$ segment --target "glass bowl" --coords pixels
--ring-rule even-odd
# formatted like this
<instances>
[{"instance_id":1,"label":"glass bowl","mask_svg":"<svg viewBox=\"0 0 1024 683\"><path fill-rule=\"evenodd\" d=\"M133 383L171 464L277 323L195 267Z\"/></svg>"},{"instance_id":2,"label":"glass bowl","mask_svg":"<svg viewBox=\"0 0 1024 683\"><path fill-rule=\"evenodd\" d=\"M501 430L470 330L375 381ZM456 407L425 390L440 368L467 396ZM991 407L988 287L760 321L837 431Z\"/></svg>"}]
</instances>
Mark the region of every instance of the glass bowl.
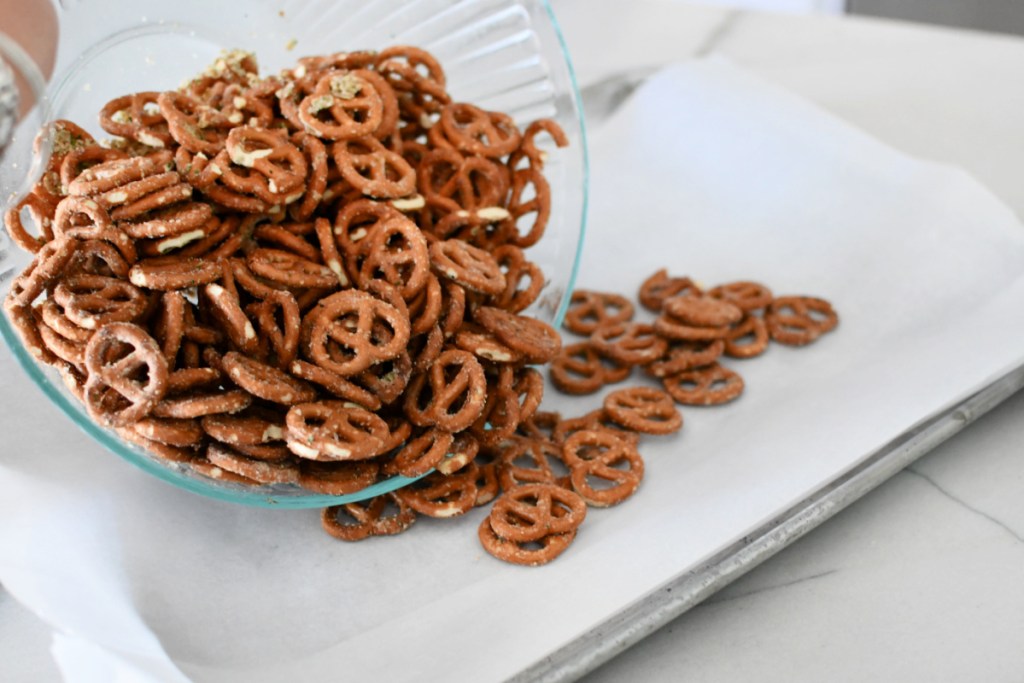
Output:
<instances>
[{"instance_id":1,"label":"glass bowl","mask_svg":"<svg viewBox=\"0 0 1024 683\"><path fill-rule=\"evenodd\" d=\"M39 121L72 120L100 139L108 136L98 127L97 112L112 98L137 91L174 89L213 62L226 49L240 48L256 53L262 74L276 73L303 56L407 44L433 52L445 70L452 99L511 114L520 127L538 118L553 118L564 129L570 144L547 155L544 172L551 187L552 210L545 236L526 253L546 274L542 294L526 313L558 326L574 284L585 227L588 177L586 143L580 100L567 50L550 7L546 0L286 0L212 3L207 0L117 0L61 0L57 5L61 34L55 73L42 104L19 126L0 163L3 211L16 204L40 176L49 152L48 134L40 134ZM287 508L312 508L365 499L406 485L413 480L395 476L346 497L315 494L293 485L249 486L211 479L131 445L93 421L51 367L36 363L5 315L0 315L0 333L23 369L45 395L87 434L127 461L176 486L217 499L251 505ZM13 278L31 259L4 236L0 237L0 300L6 297Z\"/></svg>"}]
</instances>

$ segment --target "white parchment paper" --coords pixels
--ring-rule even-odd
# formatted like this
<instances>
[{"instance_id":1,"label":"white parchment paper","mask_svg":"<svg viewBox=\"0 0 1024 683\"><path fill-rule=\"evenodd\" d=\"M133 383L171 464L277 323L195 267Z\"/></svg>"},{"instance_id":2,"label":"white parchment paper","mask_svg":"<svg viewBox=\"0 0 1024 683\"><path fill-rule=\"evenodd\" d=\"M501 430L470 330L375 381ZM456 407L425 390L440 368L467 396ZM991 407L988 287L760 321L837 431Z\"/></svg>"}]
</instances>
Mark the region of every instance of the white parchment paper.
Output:
<instances>
[{"instance_id":1,"label":"white parchment paper","mask_svg":"<svg viewBox=\"0 0 1024 683\"><path fill-rule=\"evenodd\" d=\"M317 512L251 509L203 499L148 477L89 441L32 387L6 351L0 352L0 583L56 629L54 653L68 680L253 681L304 680L498 680L523 669L810 494L906 429L1024 361L1024 230L1012 213L965 173L905 157L814 107L719 61L672 66L654 77L591 138L593 180L589 230L579 286L633 293L645 276L662 266L710 284L739 278L761 280L780 294L812 294L831 299L841 316L839 329L804 350L774 346L761 358L731 363L748 381L743 398L728 407L684 410L685 426L677 436L644 439L647 476L637 495L617 509L592 510L573 547L553 564L537 570L506 565L491 558L477 545L476 528L484 510L455 521L421 520L405 535L346 545L321 533ZM545 406L571 416L599 406L600 396L572 399L550 393Z\"/></svg>"}]
</instances>

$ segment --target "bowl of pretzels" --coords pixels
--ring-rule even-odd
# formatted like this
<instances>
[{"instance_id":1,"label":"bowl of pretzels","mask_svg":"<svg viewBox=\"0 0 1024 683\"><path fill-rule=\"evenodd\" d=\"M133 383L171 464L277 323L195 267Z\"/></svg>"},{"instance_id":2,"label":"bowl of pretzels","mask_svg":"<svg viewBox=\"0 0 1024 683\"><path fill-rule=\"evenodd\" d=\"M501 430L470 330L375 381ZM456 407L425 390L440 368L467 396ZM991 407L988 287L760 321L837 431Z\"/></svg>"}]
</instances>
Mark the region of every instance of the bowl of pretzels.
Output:
<instances>
[{"instance_id":1,"label":"bowl of pretzels","mask_svg":"<svg viewBox=\"0 0 1024 683\"><path fill-rule=\"evenodd\" d=\"M238 503L283 507L321 507L381 496L429 475L469 471L482 446L538 408L544 385L538 369L559 351L558 326L572 290L585 224L587 173L583 121L569 59L548 4L540 0L436 2L343 1L232 3L215 11L201 1L141 2L114 18L85 1L62 4L59 67L42 108L43 130L23 124L0 166L7 248L0 249L0 335L43 395L103 446L150 473L190 491Z\"/></svg>"}]
</instances>

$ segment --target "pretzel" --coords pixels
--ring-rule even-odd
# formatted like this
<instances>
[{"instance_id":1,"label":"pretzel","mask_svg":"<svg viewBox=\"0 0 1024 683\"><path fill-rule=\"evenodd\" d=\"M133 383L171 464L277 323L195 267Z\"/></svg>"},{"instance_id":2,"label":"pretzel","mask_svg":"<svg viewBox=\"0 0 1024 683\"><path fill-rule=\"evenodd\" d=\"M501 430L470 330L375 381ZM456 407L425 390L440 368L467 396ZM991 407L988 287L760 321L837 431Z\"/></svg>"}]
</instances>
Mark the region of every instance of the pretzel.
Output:
<instances>
[{"instance_id":1,"label":"pretzel","mask_svg":"<svg viewBox=\"0 0 1024 683\"><path fill-rule=\"evenodd\" d=\"M511 348L521 353L527 362L536 363L547 363L557 355L561 347L561 338L556 330L544 322L505 311L501 309L482 305L474 313L474 320L490 331Z\"/></svg>"},{"instance_id":2,"label":"pretzel","mask_svg":"<svg viewBox=\"0 0 1024 683\"><path fill-rule=\"evenodd\" d=\"M53 239L52 220L56 207L56 203L31 192L4 213L4 225L13 242L26 251L36 253L48 242ZM26 208L29 212L38 228L37 235L31 234L25 226L22 220L22 213Z\"/></svg>"},{"instance_id":3,"label":"pretzel","mask_svg":"<svg viewBox=\"0 0 1024 683\"><path fill-rule=\"evenodd\" d=\"M209 415L238 413L248 407L252 401L251 395L241 390L231 390L229 391L210 391L206 393L195 393L166 398L158 403L153 409L153 415L157 417L174 418L199 418Z\"/></svg>"},{"instance_id":4,"label":"pretzel","mask_svg":"<svg viewBox=\"0 0 1024 683\"><path fill-rule=\"evenodd\" d=\"M41 301L36 308L43 324L63 337L74 342L81 344L86 344L94 331L80 326L69 319L52 297Z\"/></svg>"},{"instance_id":5,"label":"pretzel","mask_svg":"<svg viewBox=\"0 0 1024 683\"><path fill-rule=\"evenodd\" d=\"M130 322L139 319L147 309L148 301L141 291L124 280L99 275L77 274L63 279L53 290L53 299L60 306L69 320L79 326L88 330L96 330L111 322Z\"/></svg>"},{"instance_id":6,"label":"pretzel","mask_svg":"<svg viewBox=\"0 0 1024 683\"><path fill-rule=\"evenodd\" d=\"M296 358L289 366L288 370L294 376L306 380L322 387L335 396L357 404L369 410L377 411L383 403L376 395L338 375L316 365Z\"/></svg>"},{"instance_id":7,"label":"pretzel","mask_svg":"<svg viewBox=\"0 0 1024 683\"><path fill-rule=\"evenodd\" d=\"M486 381L482 367L470 353L456 349L451 349L443 352L427 373L415 377L410 383L404 404L405 413L413 423L423 426L433 425L451 432L458 432L469 427L482 413L486 398ZM424 391L429 382L429 392Z\"/></svg>"},{"instance_id":8,"label":"pretzel","mask_svg":"<svg viewBox=\"0 0 1024 683\"><path fill-rule=\"evenodd\" d=\"M85 388L86 406L93 418L108 426L123 427L133 423L153 411L166 392L167 386L168 367L157 343L142 328L130 323L116 322L106 324L93 335L85 349L85 364L89 372ZM137 379L144 368L144 379Z\"/></svg>"},{"instance_id":9,"label":"pretzel","mask_svg":"<svg viewBox=\"0 0 1024 683\"><path fill-rule=\"evenodd\" d=\"M526 484L552 484L568 486L568 479L555 471L556 467L564 472L566 465L561 448L555 442L543 439L534 439L515 437L505 443L499 453L496 465L497 477L502 491L509 491Z\"/></svg>"},{"instance_id":10,"label":"pretzel","mask_svg":"<svg viewBox=\"0 0 1024 683\"><path fill-rule=\"evenodd\" d=\"M550 363L550 376L555 386L563 392L576 395L594 393L607 384L621 382L629 376L632 370L632 365L604 357L588 342L581 342L563 347L557 356Z\"/></svg>"},{"instance_id":11,"label":"pretzel","mask_svg":"<svg viewBox=\"0 0 1024 683\"><path fill-rule=\"evenodd\" d=\"M202 286L206 301L210 303L206 310L219 322L220 329L224 331L234 347L248 354L254 354L260 344L254 327L242 309L237 295L232 293L215 282Z\"/></svg>"},{"instance_id":12,"label":"pretzel","mask_svg":"<svg viewBox=\"0 0 1024 683\"><path fill-rule=\"evenodd\" d=\"M159 260L152 259L138 262L129 270L128 279L134 285L141 288L162 291L172 291L212 283L221 277L222 271L218 263L196 258L184 258L176 257L170 260Z\"/></svg>"},{"instance_id":13,"label":"pretzel","mask_svg":"<svg viewBox=\"0 0 1024 683\"><path fill-rule=\"evenodd\" d=\"M151 176L164 173L168 152L156 157L146 156L126 157L122 155L102 161L77 173L74 178L66 178L62 179L66 188L66 193L71 196L93 197L104 194ZM71 156L66 162L75 158Z\"/></svg>"},{"instance_id":14,"label":"pretzel","mask_svg":"<svg viewBox=\"0 0 1024 683\"><path fill-rule=\"evenodd\" d=\"M17 306L29 306L49 287L59 278L71 261L78 247L78 239L61 237L44 244L26 269L14 279L6 300Z\"/></svg>"},{"instance_id":15,"label":"pretzel","mask_svg":"<svg viewBox=\"0 0 1024 683\"><path fill-rule=\"evenodd\" d=\"M305 185L305 191L301 200L291 205L289 209L290 216L296 220L307 220L311 218L323 199L327 185L328 167L328 156L326 146L314 136L303 132L297 132L292 135L290 140L304 155L308 169L308 173Z\"/></svg>"},{"instance_id":16,"label":"pretzel","mask_svg":"<svg viewBox=\"0 0 1024 683\"><path fill-rule=\"evenodd\" d=\"M466 432L461 432L455 436L446 456L435 466L436 470L445 475L451 475L474 463L481 446L476 438Z\"/></svg>"},{"instance_id":17,"label":"pretzel","mask_svg":"<svg viewBox=\"0 0 1024 683\"><path fill-rule=\"evenodd\" d=\"M505 244L491 252L500 268L504 271L506 282L505 290L494 298L494 305L514 313L522 312L538 299L544 284L544 277L542 271L536 263L526 260L521 249L511 244ZM522 284L525 279L529 283L524 289Z\"/></svg>"},{"instance_id":18,"label":"pretzel","mask_svg":"<svg viewBox=\"0 0 1024 683\"><path fill-rule=\"evenodd\" d=\"M649 387L633 387L615 391L607 395L603 402L604 411L610 419L627 429L639 432L653 434L667 434L677 432L683 426L683 417L675 407L671 396L660 390Z\"/></svg>"},{"instance_id":19,"label":"pretzel","mask_svg":"<svg viewBox=\"0 0 1024 683\"><path fill-rule=\"evenodd\" d=\"M497 535L491 526L490 517L485 517L478 528L478 537L485 550L494 557L510 563L528 566L538 566L548 563L563 553L569 546L576 535L575 531L564 534L548 534L537 541L524 544L504 539Z\"/></svg>"},{"instance_id":20,"label":"pretzel","mask_svg":"<svg viewBox=\"0 0 1024 683\"><path fill-rule=\"evenodd\" d=\"M412 362L408 352L402 352L397 357L376 363L353 378L369 391L383 404L390 405L396 402L405 392L411 380L412 374Z\"/></svg>"},{"instance_id":21,"label":"pretzel","mask_svg":"<svg viewBox=\"0 0 1024 683\"><path fill-rule=\"evenodd\" d=\"M446 455L453 442L453 437L451 433L436 428L432 428L425 431L417 437L404 445L395 457L384 465L383 470L384 474L400 474L407 477L416 477L426 474L438 464Z\"/></svg>"},{"instance_id":22,"label":"pretzel","mask_svg":"<svg viewBox=\"0 0 1024 683\"><path fill-rule=\"evenodd\" d=\"M735 305L745 312L750 312L764 308L772 301L773 297L771 290L762 284L750 281L736 281L717 286L709 290L706 295L727 301Z\"/></svg>"},{"instance_id":23,"label":"pretzel","mask_svg":"<svg viewBox=\"0 0 1024 683\"><path fill-rule=\"evenodd\" d=\"M446 138L458 149L463 152L493 158L505 156L517 148L522 137L509 115L493 112L488 112L468 103L451 103L441 109L439 124Z\"/></svg>"},{"instance_id":24,"label":"pretzel","mask_svg":"<svg viewBox=\"0 0 1024 683\"><path fill-rule=\"evenodd\" d=\"M122 96L110 101L101 109L99 124L107 132L116 136L132 139L149 146L160 148L169 146L173 139L167 130L167 125L157 106L158 92L149 91Z\"/></svg>"},{"instance_id":25,"label":"pretzel","mask_svg":"<svg viewBox=\"0 0 1024 683\"><path fill-rule=\"evenodd\" d=\"M233 382L258 398L284 405L292 405L309 402L316 398L316 392L310 385L271 366L263 364L238 352L233 351L224 355L223 360L224 370Z\"/></svg>"},{"instance_id":26,"label":"pretzel","mask_svg":"<svg viewBox=\"0 0 1024 683\"><path fill-rule=\"evenodd\" d=\"M430 258L426 241L416 224L403 217L396 217L380 225L364 242L366 254L356 277L361 287L366 288L371 280L382 279L398 288L403 299L409 299L424 287L430 274Z\"/></svg>"},{"instance_id":27,"label":"pretzel","mask_svg":"<svg viewBox=\"0 0 1024 683\"><path fill-rule=\"evenodd\" d=\"M227 118L208 105L183 92L162 92L157 99L161 114L167 121L169 133L177 143L192 153L202 153L212 158L223 149L227 134L225 130L231 128Z\"/></svg>"},{"instance_id":28,"label":"pretzel","mask_svg":"<svg viewBox=\"0 0 1024 683\"><path fill-rule=\"evenodd\" d=\"M194 449L174 446L151 440L146 438L131 428L117 427L113 429L122 439L143 449L148 453L164 460L175 463L193 465L199 456Z\"/></svg>"},{"instance_id":29,"label":"pretzel","mask_svg":"<svg viewBox=\"0 0 1024 683\"><path fill-rule=\"evenodd\" d=\"M429 248L431 265L438 274L470 290L487 294L499 294L504 291L506 283L504 275L494 258L488 252L470 245L460 240L443 240L432 243Z\"/></svg>"},{"instance_id":30,"label":"pretzel","mask_svg":"<svg viewBox=\"0 0 1024 683\"><path fill-rule=\"evenodd\" d=\"M740 322L731 327L724 340L724 354L734 358L750 358L761 354L767 349L769 341L769 335L766 323L761 317L748 312Z\"/></svg>"},{"instance_id":31,"label":"pretzel","mask_svg":"<svg viewBox=\"0 0 1024 683\"><path fill-rule=\"evenodd\" d=\"M501 366L498 371L497 378L489 382L487 397L481 416L470 426L471 434L485 447L495 447L514 434L521 418L519 398L514 386L514 372L510 366Z\"/></svg>"},{"instance_id":32,"label":"pretzel","mask_svg":"<svg viewBox=\"0 0 1024 683\"><path fill-rule=\"evenodd\" d=\"M517 229L512 242L521 248L532 246L540 240L544 233L550 217L551 205L550 188L546 180L538 168L533 167L514 171L512 178L511 196L508 203L508 210L514 224L518 225L524 215L536 214L525 233L521 234ZM525 201L523 196L530 196ZM527 192L531 186L533 191Z\"/></svg>"},{"instance_id":33,"label":"pretzel","mask_svg":"<svg viewBox=\"0 0 1024 683\"><path fill-rule=\"evenodd\" d=\"M620 363L631 365L642 365L656 360L664 354L668 344L659 334L660 328L644 323L631 322L614 324L598 327L590 336L590 344L598 353Z\"/></svg>"},{"instance_id":34,"label":"pretzel","mask_svg":"<svg viewBox=\"0 0 1024 683\"><path fill-rule=\"evenodd\" d=\"M516 487L508 491L496 501L489 515L490 526L496 535L508 541L521 542L537 541L550 534L565 534L575 531L586 518L587 506L583 499L574 492L552 484L530 484Z\"/></svg>"},{"instance_id":35,"label":"pretzel","mask_svg":"<svg viewBox=\"0 0 1024 683\"><path fill-rule=\"evenodd\" d=\"M268 414L254 411L248 411L234 415L209 415L202 418L200 423L203 432L216 440L234 447L258 445L285 440L285 426L283 420L271 419Z\"/></svg>"},{"instance_id":36,"label":"pretzel","mask_svg":"<svg viewBox=\"0 0 1024 683\"><path fill-rule=\"evenodd\" d=\"M390 432L387 424L377 415L357 406L336 401L320 401L292 406L285 417L288 430L288 447L295 454L305 459L334 461L341 460L359 460L369 458L379 454Z\"/></svg>"},{"instance_id":37,"label":"pretzel","mask_svg":"<svg viewBox=\"0 0 1024 683\"><path fill-rule=\"evenodd\" d=\"M209 205L201 203L192 203L161 210L150 215L147 220L135 222L123 222L119 224L129 237L136 239L167 238L179 238L175 241L166 242L172 248L177 244L182 244L205 235L204 227L212 217L212 210ZM187 198L192 193L189 186L183 198ZM162 251L168 251L169 247L165 246Z\"/></svg>"},{"instance_id":38,"label":"pretzel","mask_svg":"<svg viewBox=\"0 0 1024 683\"><path fill-rule=\"evenodd\" d=\"M214 465L228 471L260 484L278 484L299 483L299 468L297 463L287 460L276 462L252 458L233 451L229 448L217 443L211 443L207 448L205 454L207 459Z\"/></svg>"},{"instance_id":39,"label":"pretzel","mask_svg":"<svg viewBox=\"0 0 1024 683\"><path fill-rule=\"evenodd\" d=\"M402 317L398 309L363 292L352 290L345 290L323 299L313 315L309 355L318 365L344 377L358 373L381 361L397 357L403 350L409 339L409 320ZM338 349L341 356L340 360L332 355L333 349Z\"/></svg>"},{"instance_id":40,"label":"pretzel","mask_svg":"<svg viewBox=\"0 0 1024 683\"><path fill-rule=\"evenodd\" d=\"M287 287L304 288L320 288L335 289L338 284L337 276L330 268L295 255L289 252L276 249L259 248L248 252L246 263L253 273L264 278L273 283Z\"/></svg>"},{"instance_id":41,"label":"pretzel","mask_svg":"<svg viewBox=\"0 0 1024 683\"><path fill-rule=\"evenodd\" d=\"M297 116L307 132L323 139L336 140L356 138L375 133L382 122L384 106L382 98L376 86L366 75L366 71L356 70L344 72L329 71L319 78L312 92L299 102Z\"/></svg>"},{"instance_id":42,"label":"pretzel","mask_svg":"<svg viewBox=\"0 0 1024 683\"><path fill-rule=\"evenodd\" d=\"M416 514L400 497L393 493L388 493L360 503L351 503L325 508L321 516L322 526L327 533L340 540L351 541L362 540L370 536L394 535L406 530L415 522ZM338 517L342 512L356 523L341 522ZM388 514L389 506L395 506L395 513Z\"/></svg>"},{"instance_id":43,"label":"pretzel","mask_svg":"<svg viewBox=\"0 0 1024 683\"><path fill-rule=\"evenodd\" d=\"M668 376L662 379L663 386L676 402L686 405L717 405L736 399L744 390L744 381L737 373L716 363L704 367Z\"/></svg>"},{"instance_id":44,"label":"pretzel","mask_svg":"<svg viewBox=\"0 0 1024 683\"><path fill-rule=\"evenodd\" d=\"M821 335L834 329L838 323L838 316L827 301L815 297L789 296L774 299L768 306L764 317L771 339L788 345L799 346L811 343Z\"/></svg>"},{"instance_id":45,"label":"pretzel","mask_svg":"<svg viewBox=\"0 0 1024 683\"><path fill-rule=\"evenodd\" d=\"M254 195L270 204L285 202L291 194L297 191L296 199L302 194L301 186L308 173L306 158L282 131L256 128L248 126L239 126L231 129L225 141L225 150L218 154L213 163L219 164L222 172L221 179L231 189L250 195ZM253 174L243 175L237 171L237 167L251 169ZM225 156L230 159L231 165L225 165Z\"/></svg>"},{"instance_id":46,"label":"pretzel","mask_svg":"<svg viewBox=\"0 0 1024 683\"><path fill-rule=\"evenodd\" d=\"M144 418L133 424L131 428L140 435L151 441L156 441L167 445L187 448L199 445L204 433L197 420L183 420L152 418Z\"/></svg>"},{"instance_id":47,"label":"pretzel","mask_svg":"<svg viewBox=\"0 0 1024 683\"><path fill-rule=\"evenodd\" d=\"M420 514L435 518L449 518L463 515L474 507L478 494L477 480L478 476L478 468L471 464L453 475L446 475L439 472L434 472L406 487L397 491L396 495L411 508Z\"/></svg>"},{"instance_id":48,"label":"pretzel","mask_svg":"<svg viewBox=\"0 0 1024 683\"><path fill-rule=\"evenodd\" d=\"M327 495L344 495L356 493L376 482L379 467L378 463L370 460L356 461L324 462L303 460L299 464L298 484L304 489Z\"/></svg>"},{"instance_id":49,"label":"pretzel","mask_svg":"<svg viewBox=\"0 0 1024 683\"><path fill-rule=\"evenodd\" d=\"M663 302L670 297L689 295L698 295L702 293L701 288L688 277L670 277L666 269L660 269L644 281L641 286L638 298L644 307L656 313L661 311Z\"/></svg>"},{"instance_id":50,"label":"pretzel","mask_svg":"<svg viewBox=\"0 0 1024 683\"><path fill-rule=\"evenodd\" d=\"M170 372L168 378L168 395L180 395L190 392L195 389L207 387L219 383L223 378L223 374L217 368L203 367L187 367Z\"/></svg>"},{"instance_id":51,"label":"pretzel","mask_svg":"<svg viewBox=\"0 0 1024 683\"><path fill-rule=\"evenodd\" d=\"M573 489L590 505L597 507L607 507L621 503L635 492L643 478L644 462L632 445L620 439L610 432L602 430L584 430L574 434L567 439L563 447L564 458L571 470L570 477ZM611 485L595 488L590 479L600 480ZM627 464L625 469L618 467L621 463Z\"/></svg>"},{"instance_id":52,"label":"pretzel","mask_svg":"<svg viewBox=\"0 0 1024 683\"><path fill-rule=\"evenodd\" d=\"M574 290L571 296L570 304L566 311L563 326L570 331L582 335L590 335L600 327L632 321L634 313L634 305L622 295L585 290Z\"/></svg>"},{"instance_id":53,"label":"pretzel","mask_svg":"<svg viewBox=\"0 0 1024 683\"><path fill-rule=\"evenodd\" d=\"M398 154L386 148L376 138L366 136L354 139L340 140L332 145L332 156L344 179L360 192L365 195L376 198L398 198L411 194L416 188L416 174L412 167Z\"/></svg>"},{"instance_id":54,"label":"pretzel","mask_svg":"<svg viewBox=\"0 0 1024 683\"><path fill-rule=\"evenodd\" d=\"M684 295L667 298L663 302L662 307L663 317L668 317L685 325L704 328L716 328L736 324L742 319L743 311L740 307L724 299L720 299L707 295Z\"/></svg>"},{"instance_id":55,"label":"pretzel","mask_svg":"<svg viewBox=\"0 0 1024 683\"><path fill-rule=\"evenodd\" d=\"M704 341L676 341L671 343L663 357L645 366L644 369L647 374L658 379L689 370L711 365L721 356L726 347L726 342L721 339Z\"/></svg>"},{"instance_id":56,"label":"pretzel","mask_svg":"<svg viewBox=\"0 0 1024 683\"><path fill-rule=\"evenodd\" d=\"M529 124L523 132L519 148L511 154L507 163L510 169L518 169L521 159L526 158L530 167L536 167L539 171L543 169L546 153L536 147L535 140L538 135L546 132L551 138L557 147L562 148L568 146L569 142L564 130L553 119L540 119Z\"/></svg>"},{"instance_id":57,"label":"pretzel","mask_svg":"<svg viewBox=\"0 0 1024 683\"><path fill-rule=\"evenodd\" d=\"M84 360L85 344L65 337L44 323L35 322L36 333L40 338L43 346L47 352L56 357L77 368L84 368Z\"/></svg>"},{"instance_id":58,"label":"pretzel","mask_svg":"<svg viewBox=\"0 0 1024 683\"><path fill-rule=\"evenodd\" d=\"M479 357L494 363L507 364L519 363L524 359L522 354L496 339L494 335L482 327L473 323L464 323L455 334L453 341L458 348L470 352Z\"/></svg>"},{"instance_id":59,"label":"pretzel","mask_svg":"<svg viewBox=\"0 0 1024 683\"><path fill-rule=\"evenodd\" d=\"M282 369L287 367L295 360L298 350L300 322L300 310L294 297L287 291L275 290L262 300L248 305L246 311L255 321L261 337L267 341L273 352L276 367ZM277 314L280 310L282 323L278 323Z\"/></svg>"}]
</instances>

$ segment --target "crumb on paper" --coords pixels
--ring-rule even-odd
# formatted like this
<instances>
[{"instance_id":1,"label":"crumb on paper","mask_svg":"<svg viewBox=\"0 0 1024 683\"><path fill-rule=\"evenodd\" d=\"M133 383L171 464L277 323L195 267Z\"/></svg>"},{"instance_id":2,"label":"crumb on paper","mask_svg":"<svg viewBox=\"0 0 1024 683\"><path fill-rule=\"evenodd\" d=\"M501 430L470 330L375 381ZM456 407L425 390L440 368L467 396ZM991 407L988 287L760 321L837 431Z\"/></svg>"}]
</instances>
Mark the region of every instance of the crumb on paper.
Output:
<instances>
[{"instance_id":1,"label":"crumb on paper","mask_svg":"<svg viewBox=\"0 0 1024 683\"><path fill-rule=\"evenodd\" d=\"M293 50L297 46L297 42L298 42L296 38L290 38L285 45L285 49L289 51Z\"/></svg>"},{"instance_id":2,"label":"crumb on paper","mask_svg":"<svg viewBox=\"0 0 1024 683\"><path fill-rule=\"evenodd\" d=\"M285 11L282 9L278 11L278 16L282 18L286 17L285 16Z\"/></svg>"}]
</instances>

